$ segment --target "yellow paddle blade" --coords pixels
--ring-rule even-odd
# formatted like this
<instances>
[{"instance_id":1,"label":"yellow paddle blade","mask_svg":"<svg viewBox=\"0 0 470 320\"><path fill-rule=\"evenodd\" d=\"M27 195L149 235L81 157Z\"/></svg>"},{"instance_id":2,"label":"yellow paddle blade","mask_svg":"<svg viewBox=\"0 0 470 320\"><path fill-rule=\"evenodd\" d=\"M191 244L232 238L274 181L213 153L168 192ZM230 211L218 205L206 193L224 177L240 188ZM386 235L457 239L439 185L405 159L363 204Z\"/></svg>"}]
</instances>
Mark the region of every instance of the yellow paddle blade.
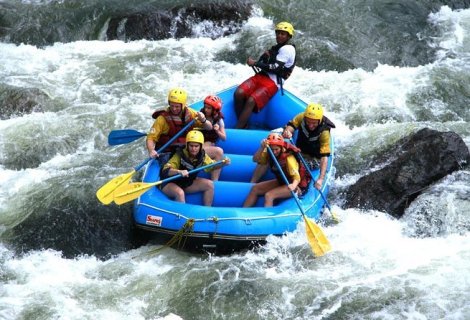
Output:
<instances>
[{"instance_id":1,"label":"yellow paddle blade","mask_svg":"<svg viewBox=\"0 0 470 320\"><path fill-rule=\"evenodd\" d=\"M135 199L147 191L152 187L158 185L162 183L162 181L156 181L158 182L150 183L136 182L127 184L122 186L114 192L113 197L114 195L114 202L119 205L126 203Z\"/></svg>"},{"instance_id":2,"label":"yellow paddle blade","mask_svg":"<svg viewBox=\"0 0 470 320\"><path fill-rule=\"evenodd\" d=\"M96 195L99 201L106 205L110 204L113 200L114 198L113 194L117 188L118 188L122 185L128 183L132 176L136 171L134 170L130 172L119 176L114 178L101 187L96 193Z\"/></svg>"},{"instance_id":3,"label":"yellow paddle blade","mask_svg":"<svg viewBox=\"0 0 470 320\"><path fill-rule=\"evenodd\" d=\"M305 216L304 217L306 228L306 232L308 240L313 252L314 252L315 256L322 256L326 253L331 250L331 246L327 238L319 226L314 222L309 219Z\"/></svg>"}]
</instances>

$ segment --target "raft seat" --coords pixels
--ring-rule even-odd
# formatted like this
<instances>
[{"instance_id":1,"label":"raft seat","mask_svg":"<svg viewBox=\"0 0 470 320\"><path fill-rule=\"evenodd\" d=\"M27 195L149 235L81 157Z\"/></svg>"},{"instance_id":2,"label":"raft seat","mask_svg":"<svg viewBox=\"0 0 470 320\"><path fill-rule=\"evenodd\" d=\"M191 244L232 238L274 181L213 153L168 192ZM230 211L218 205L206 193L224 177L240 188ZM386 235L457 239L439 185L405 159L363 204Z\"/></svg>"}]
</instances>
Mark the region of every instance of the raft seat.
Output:
<instances>
[{"instance_id":1,"label":"raft seat","mask_svg":"<svg viewBox=\"0 0 470 320\"><path fill-rule=\"evenodd\" d=\"M216 145L223 149L225 154L237 154L253 156L258 149L260 145L261 140L267 138L270 131L268 130L254 130L232 129L226 129L227 140L223 141L219 140Z\"/></svg>"},{"instance_id":2,"label":"raft seat","mask_svg":"<svg viewBox=\"0 0 470 320\"><path fill-rule=\"evenodd\" d=\"M221 173L219 180L221 181L236 182L250 182L252 176L257 164L252 160L252 155L229 154L225 154L225 156L230 158L231 164L223 167ZM273 179L274 175L268 170L261 180ZM210 179L210 174L205 172L201 172L198 176Z\"/></svg>"},{"instance_id":3,"label":"raft seat","mask_svg":"<svg viewBox=\"0 0 470 320\"><path fill-rule=\"evenodd\" d=\"M213 207L242 207L245 200L254 183L250 183L252 176L257 164L252 159L252 155L230 154L225 155L231 159L231 164L223 167L221 173L219 181L214 182L214 196ZM202 205L202 192L191 194L186 194L186 202L192 204ZM262 181L266 180L273 179L274 175L268 170L266 174L261 178ZM264 203L264 197L259 197L259 198L255 206L262 207ZM202 172L198 176L210 179L210 173Z\"/></svg>"},{"instance_id":4,"label":"raft seat","mask_svg":"<svg viewBox=\"0 0 470 320\"><path fill-rule=\"evenodd\" d=\"M213 207L242 207L245 200L253 184L248 182L241 182L219 181L215 181L214 184L214 194ZM202 192L197 192L199 193L186 194L186 203L190 204L201 205L203 204ZM258 207L262 207L264 203L264 197L259 197L259 198L255 206Z\"/></svg>"}]
</instances>

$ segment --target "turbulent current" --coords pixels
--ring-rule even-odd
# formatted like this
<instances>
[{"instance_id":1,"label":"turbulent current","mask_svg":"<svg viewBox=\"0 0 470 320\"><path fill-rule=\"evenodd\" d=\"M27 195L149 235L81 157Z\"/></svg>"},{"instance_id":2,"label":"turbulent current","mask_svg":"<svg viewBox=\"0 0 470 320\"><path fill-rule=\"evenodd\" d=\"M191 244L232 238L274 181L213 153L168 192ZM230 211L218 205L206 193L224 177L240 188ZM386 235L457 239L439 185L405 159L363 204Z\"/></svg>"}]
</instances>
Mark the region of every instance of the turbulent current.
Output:
<instances>
[{"instance_id":1,"label":"turbulent current","mask_svg":"<svg viewBox=\"0 0 470 320\"><path fill-rule=\"evenodd\" d=\"M470 319L470 171L468 165L430 186L412 203L399 221L384 212L342 208L344 190L373 169L369 165L374 156L406 135L426 127L441 131L455 131L470 147L470 8L468 1L273 1L233 2L240 6L252 6L247 17L232 23L199 19L183 14L180 7L190 7L189 1L28 1L0 1L0 319L416 319ZM143 140L119 146L107 146L107 135L113 129L133 129L146 132L152 124L151 112L165 106L168 89L179 85L187 90L192 103L250 77L253 71L244 62L248 55L257 57L274 42L273 25L285 19L296 27L295 41L299 56L296 68L285 87L305 101L323 103L327 116L335 122L336 175L329 201L342 223L331 225L326 217L320 223L334 250L319 259L309 249L302 223L295 232L269 239L263 248L226 256L196 255L165 248L156 254L154 244L140 246L132 231L131 204L103 206L96 198L95 191L110 179L127 172L147 157ZM115 20L119 32L128 20L115 17L161 9L175 14L172 19L185 19L191 32L179 38L170 33L167 38L131 40L122 32L112 41L107 31ZM223 11L215 11L211 17L220 17Z\"/></svg>"}]
</instances>

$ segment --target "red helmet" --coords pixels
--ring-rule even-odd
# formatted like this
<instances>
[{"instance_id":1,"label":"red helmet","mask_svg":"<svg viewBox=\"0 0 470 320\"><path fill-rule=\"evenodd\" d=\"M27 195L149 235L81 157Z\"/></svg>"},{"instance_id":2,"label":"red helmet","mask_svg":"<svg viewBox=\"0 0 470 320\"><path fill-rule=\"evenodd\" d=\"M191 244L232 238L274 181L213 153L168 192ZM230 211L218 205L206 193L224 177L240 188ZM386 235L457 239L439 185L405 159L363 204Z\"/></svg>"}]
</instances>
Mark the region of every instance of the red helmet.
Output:
<instances>
[{"instance_id":1,"label":"red helmet","mask_svg":"<svg viewBox=\"0 0 470 320\"><path fill-rule=\"evenodd\" d=\"M285 147L285 143L284 139L281 134L275 133L270 133L267 138L267 141L269 145L276 145L281 147Z\"/></svg>"},{"instance_id":2,"label":"red helmet","mask_svg":"<svg viewBox=\"0 0 470 320\"><path fill-rule=\"evenodd\" d=\"M222 107L222 101L219 96L213 95L208 95L204 100L204 104L207 105L208 105L215 109L213 110L220 111Z\"/></svg>"}]
</instances>

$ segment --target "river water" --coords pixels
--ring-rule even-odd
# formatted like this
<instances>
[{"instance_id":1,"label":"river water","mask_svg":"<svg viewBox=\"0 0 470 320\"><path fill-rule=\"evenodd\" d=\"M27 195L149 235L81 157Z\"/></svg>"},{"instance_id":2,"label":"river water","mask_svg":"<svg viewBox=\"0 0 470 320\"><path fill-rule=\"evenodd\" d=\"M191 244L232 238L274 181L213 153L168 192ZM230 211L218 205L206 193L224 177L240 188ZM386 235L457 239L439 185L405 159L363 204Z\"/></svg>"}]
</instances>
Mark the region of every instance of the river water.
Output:
<instances>
[{"instance_id":1,"label":"river water","mask_svg":"<svg viewBox=\"0 0 470 320\"><path fill-rule=\"evenodd\" d=\"M122 41L106 41L104 21L110 14L133 6L123 1L0 1L0 95L5 115L0 122L0 319L434 319L470 319L470 170L467 166L434 184L414 201L399 221L382 212L342 208L342 191L372 169L368 166L373 156L406 135L425 127L443 131L456 131L470 146L470 9L434 8L422 16L422 7L407 1L256 1L252 15L241 26L239 33L215 38L206 24L194 24L194 36L177 39ZM333 132L337 148L336 177L329 201L342 223L333 226L327 218L320 223L334 250L321 258L314 258L307 244L303 226L280 238L269 238L267 245L257 250L225 256L197 255L166 249L154 255L154 245L137 246L131 234L131 205L104 206L94 197L97 189L112 178L129 171L147 157L142 140L113 148L106 144L109 131L128 128L145 132L151 127L153 109L164 106L168 89L177 85L186 88L191 103L250 77L252 70L242 63L248 54L257 57L274 39L273 24L287 19L295 25L300 62L285 87L305 101L322 103L337 127ZM34 111L9 114L7 97L17 105L26 95L36 102ZM137 1L167 8L171 1Z\"/></svg>"}]
</instances>

